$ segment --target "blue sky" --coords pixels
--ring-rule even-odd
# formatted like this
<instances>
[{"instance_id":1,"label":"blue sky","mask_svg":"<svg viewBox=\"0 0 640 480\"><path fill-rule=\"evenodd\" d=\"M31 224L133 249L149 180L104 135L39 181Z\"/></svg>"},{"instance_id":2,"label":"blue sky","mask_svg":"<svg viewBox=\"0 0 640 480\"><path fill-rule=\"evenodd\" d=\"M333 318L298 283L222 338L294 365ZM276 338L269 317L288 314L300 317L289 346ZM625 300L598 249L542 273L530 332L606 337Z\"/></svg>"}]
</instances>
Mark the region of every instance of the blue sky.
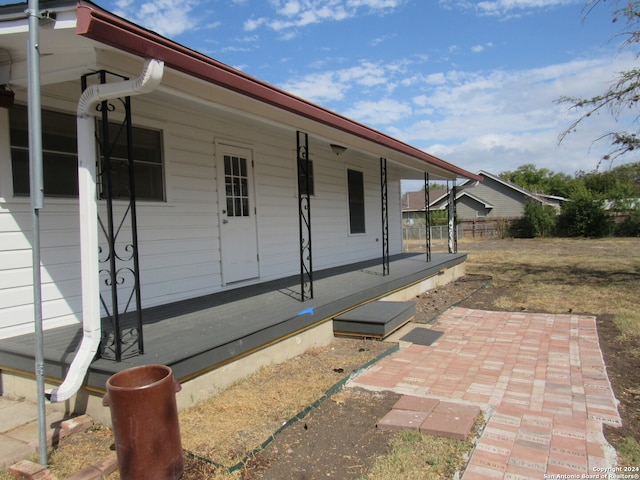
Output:
<instances>
[{"instance_id":1,"label":"blue sky","mask_svg":"<svg viewBox=\"0 0 640 480\"><path fill-rule=\"evenodd\" d=\"M625 22L613 23L610 2L598 6L585 18L585 0L254 0L96 0L102 7L265 81L366 124L471 171L483 169L496 174L528 163L573 175L578 170L592 170L609 147L606 142L594 142L599 136L622 127L607 112L593 118L558 146L558 136L576 115L555 101L562 95L585 97L603 93L619 71L626 70L636 63L635 52L621 51L619 34Z\"/></svg>"}]
</instances>

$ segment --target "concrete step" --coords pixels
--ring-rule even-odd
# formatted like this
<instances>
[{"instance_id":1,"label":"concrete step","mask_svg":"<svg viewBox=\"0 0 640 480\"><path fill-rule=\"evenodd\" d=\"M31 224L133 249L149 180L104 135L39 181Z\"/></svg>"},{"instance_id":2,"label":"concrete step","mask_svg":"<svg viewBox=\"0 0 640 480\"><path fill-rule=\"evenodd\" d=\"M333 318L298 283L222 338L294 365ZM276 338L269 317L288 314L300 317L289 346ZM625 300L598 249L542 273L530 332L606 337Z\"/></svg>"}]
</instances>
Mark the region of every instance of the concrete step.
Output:
<instances>
[{"instance_id":1,"label":"concrete step","mask_svg":"<svg viewBox=\"0 0 640 480\"><path fill-rule=\"evenodd\" d=\"M354 309L333 318L334 335L374 338L385 338L411 320L415 314L415 302L403 302L375 301L360 306Z\"/></svg>"}]
</instances>

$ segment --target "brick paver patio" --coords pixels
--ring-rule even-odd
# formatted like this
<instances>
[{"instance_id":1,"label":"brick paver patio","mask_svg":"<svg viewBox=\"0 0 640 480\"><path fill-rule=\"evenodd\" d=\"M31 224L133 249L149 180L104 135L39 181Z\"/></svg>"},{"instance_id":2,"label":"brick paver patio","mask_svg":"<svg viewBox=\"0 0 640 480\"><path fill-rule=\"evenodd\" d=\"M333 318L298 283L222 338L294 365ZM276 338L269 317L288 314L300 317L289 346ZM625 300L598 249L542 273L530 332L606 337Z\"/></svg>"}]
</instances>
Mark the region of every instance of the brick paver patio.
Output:
<instances>
[{"instance_id":1,"label":"brick paver patio","mask_svg":"<svg viewBox=\"0 0 640 480\"><path fill-rule=\"evenodd\" d=\"M391 390L402 394L478 406L484 410L487 422L463 476L463 480L500 479L541 479L545 476L595 474L599 469L614 466L616 453L607 443L602 432L603 423L620 426L621 422L598 342L595 318L588 316L529 313L496 312L454 308L445 312L431 328L445 333L430 346L412 344L383 359L351 381L348 385L373 390Z\"/></svg>"}]
</instances>

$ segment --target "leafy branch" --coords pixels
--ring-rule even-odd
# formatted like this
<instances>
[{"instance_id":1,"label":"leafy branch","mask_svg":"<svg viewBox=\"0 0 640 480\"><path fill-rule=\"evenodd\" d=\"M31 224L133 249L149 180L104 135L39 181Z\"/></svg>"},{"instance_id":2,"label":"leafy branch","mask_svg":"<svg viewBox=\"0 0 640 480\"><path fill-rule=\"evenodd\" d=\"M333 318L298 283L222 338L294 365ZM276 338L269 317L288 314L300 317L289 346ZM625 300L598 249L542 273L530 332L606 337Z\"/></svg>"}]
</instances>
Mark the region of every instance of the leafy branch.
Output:
<instances>
[{"instance_id":1,"label":"leafy branch","mask_svg":"<svg viewBox=\"0 0 640 480\"><path fill-rule=\"evenodd\" d=\"M640 148L640 113L637 113L640 99L640 68L634 68L618 73L617 79L604 94L588 98L565 96L559 98L556 103L569 103L569 111L584 111L581 116L570 124L559 136L559 144L571 133L575 132L584 121L606 109L617 120L628 112L633 112L635 116L631 119L631 124L639 127L634 130L611 132L601 135L596 141L609 138L612 148L601 160L612 162L621 156ZM620 35L626 37L620 48L628 48L640 42L640 32L638 28L640 21L640 1L634 0L628 2L621 8L614 10L614 22L618 21L620 17L626 18L628 29ZM595 6L600 3L606 3L606 0L588 0L584 10L587 15L591 14ZM614 0L613 4L619 4L618 0Z\"/></svg>"}]
</instances>

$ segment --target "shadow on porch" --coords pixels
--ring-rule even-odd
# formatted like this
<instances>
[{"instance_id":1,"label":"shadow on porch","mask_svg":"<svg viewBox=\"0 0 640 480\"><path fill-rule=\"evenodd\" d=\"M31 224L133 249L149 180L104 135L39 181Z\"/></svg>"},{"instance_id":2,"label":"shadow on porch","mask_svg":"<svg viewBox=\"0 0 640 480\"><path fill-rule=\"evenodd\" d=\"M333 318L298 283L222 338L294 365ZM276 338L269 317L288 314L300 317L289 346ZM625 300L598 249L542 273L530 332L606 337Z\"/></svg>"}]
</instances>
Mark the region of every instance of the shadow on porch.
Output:
<instances>
[{"instance_id":1,"label":"shadow on porch","mask_svg":"<svg viewBox=\"0 0 640 480\"><path fill-rule=\"evenodd\" d=\"M402 254L391 258L389 275L382 276L382 264L377 260L314 272L314 298L303 302L296 299L300 288L298 276L247 286L143 310L144 354L124 359L120 362L98 358L91 364L84 386L95 393L104 393L107 378L119 371L143 364L163 364L172 368L176 379L182 383L324 324L331 322L332 318L368 302L380 299L401 291L463 264L466 259L466 254L433 254L431 262L426 262L425 254ZM55 384L63 379L83 336L81 324L48 330L44 332L45 372L48 382ZM0 370L33 377L35 342L34 334L0 340Z\"/></svg>"}]
</instances>

